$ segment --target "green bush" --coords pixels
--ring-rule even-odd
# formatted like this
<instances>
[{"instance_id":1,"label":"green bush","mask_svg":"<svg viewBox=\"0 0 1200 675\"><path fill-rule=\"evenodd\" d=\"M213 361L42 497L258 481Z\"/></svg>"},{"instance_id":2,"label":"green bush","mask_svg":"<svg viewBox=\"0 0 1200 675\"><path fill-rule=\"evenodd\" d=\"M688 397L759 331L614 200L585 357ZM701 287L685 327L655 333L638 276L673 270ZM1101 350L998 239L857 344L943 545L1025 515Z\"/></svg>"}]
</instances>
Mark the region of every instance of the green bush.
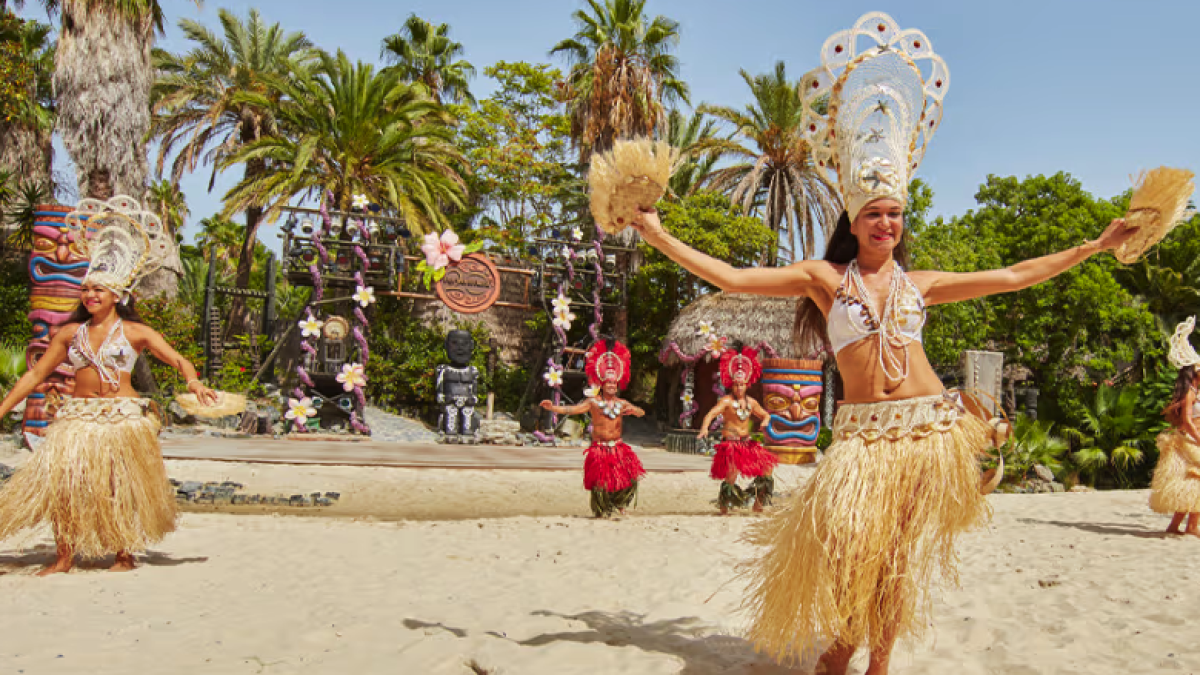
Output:
<instances>
[{"instance_id":1,"label":"green bush","mask_svg":"<svg viewBox=\"0 0 1200 675\"><path fill-rule=\"evenodd\" d=\"M30 309L30 282L24 260L11 259L0 262L0 307L5 308L0 314L0 343L24 345L31 339L32 327L28 317Z\"/></svg>"},{"instance_id":2,"label":"green bush","mask_svg":"<svg viewBox=\"0 0 1200 675\"><path fill-rule=\"evenodd\" d=\"M196 308L178 299L170 300L162 297L139 300L137 304L138 312L148 326L158 331L171 346L194 365L198 372L202 372L204 363L203 350L200 339L200 318ZM150 359L151 369L158 385L167 394L176 392L181 393L186 390L186 381L174 368L155 359Z\"/></svg>"}]
</instances>

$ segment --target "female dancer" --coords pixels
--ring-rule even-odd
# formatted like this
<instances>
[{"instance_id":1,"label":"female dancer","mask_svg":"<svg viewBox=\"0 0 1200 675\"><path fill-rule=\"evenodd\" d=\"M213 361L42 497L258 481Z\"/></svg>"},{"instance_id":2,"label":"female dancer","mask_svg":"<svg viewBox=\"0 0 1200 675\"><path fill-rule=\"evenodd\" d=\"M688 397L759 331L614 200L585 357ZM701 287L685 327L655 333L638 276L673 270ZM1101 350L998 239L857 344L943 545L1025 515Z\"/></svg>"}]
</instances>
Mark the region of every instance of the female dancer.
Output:
<instances>
[{"instance_id":1,"label":"female dancer","mask_svg":"<svg viewBox=\"0 0 1200 675\"><path fill-rule=\"evenodd\" d=\"M31 459L0 490L0 539L46 522L53 526L58 558L38 574L42 576L71 570L76 555L93 559L116 553L112 570L123 571L135 568L133 552L159 541L174 528L177 514L173 491L168 480L158 444L159 420L150 412L151 400L139 398L130 381L137 355L147 350L179 371L187 381L187 387L204 405L216 402L216 394L199 381L195 368L137 315L129 289L157 265L142 225L119 213L93 215L87 225L95 233L88 242L91 261L82 285L80 306L54 336L46 352L0 402L0 417L6 414L66 360L75 370L75 395L63 404Z\"/></svg>"},{"instance_id":2,"label":"female dancer","mask_svg":"<svg viewBox=\"0 0 1200 675\"><path fill-rule=\"evenodd\" d=\"M811 145L821 166L836 168L845 208L827 245L825 260L799 262L783 268L739 269L690 249L668 234L653 211L644 211L635 225L646 241L701 278L728 292L808 297L797 317L797 330L826 330L840 370L845 376L845 399L833 422L834 443L812 477L786 508L752 526L750 540L766 546L760 558L747 564L753 622L748 635L758 648L780 660L805 654L815 637L833 641L818 663L826 673L845 674L853 652L865 642L870 648L869 675L886 673L895 639L928 626L929 600L924 593L938 571L955 578L955 536L986 518L988 508L980 492L979 455L991 444L988 424L966 414L957 399L947 394L928 361L920 340L927 306L1023 289L1044 281L1130 238L1123 220L1114 220L1097 240L1003 269L975 273L905 272L904 210L910 171L917 167L937 122L948 73L919 30L902 31L889 16L875 12L826 42L823 67L802 79ZM915 63L928 60L932 73L922 74Z\"/></svg>"},{"instance_id":3,"label":"female dancer","mask_svg":"<svg viewBox=\"0 0 1200 675\"><path fill-rule=\"evenodd\" d=\"M1160 453L1151 486L1150 506L1156 512L1174 514L1166 531L1170 534L1188 534L1200 537L1200 433L1194 419L1200 416L1200 403L1197 399L1197 390L1200 386L1200 372L1197 368L1200 358L1187 339L1194 329L1195 317L1190 317L1178 325L1170 341L1169 360L1178 370L1173 399L1163 412L1173 427L1158 435L1157 443ZM1187 530L1180 530L1186 517Z\"/></svg>"}]
</instances>

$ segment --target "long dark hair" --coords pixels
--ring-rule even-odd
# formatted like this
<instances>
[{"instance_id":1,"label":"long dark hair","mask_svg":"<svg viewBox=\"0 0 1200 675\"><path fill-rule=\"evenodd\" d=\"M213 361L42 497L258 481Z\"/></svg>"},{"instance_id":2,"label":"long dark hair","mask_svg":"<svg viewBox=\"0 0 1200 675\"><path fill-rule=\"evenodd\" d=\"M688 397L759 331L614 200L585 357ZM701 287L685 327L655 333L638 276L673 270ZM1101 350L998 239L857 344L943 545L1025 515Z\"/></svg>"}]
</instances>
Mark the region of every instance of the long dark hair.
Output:
<instances>
[{"instance_id":1,"label":"long dark hair","mask_svg":"<svg viewBox=\"0 0 1200 675\"><path fill-rule=\"evenodd\" d=\"M118 317L124 321L136 323L145 323L136 310L136 302L133 296L130 294L126 305L118 301L114 306ZM59 325L64 325L74 323L82 323L92 319L91 313L81 301L68 318Z\"/></svg>"},{"instance_id":2,"label":"long dark hair","mask_svg":"<svg viewBox=\"0 0 1200 675\"><path fill-rule=\"evenodd\" d=\"M1175 383L1171 402L1163 409L1163 414L1173 426L1179 426L1190 411L1184 410L1184 406L1188 392L1192 389L1196 374L1196 366L1190 365L1180 369Z\"/></svg>"},{"instance_id":3,"label":"long dark hair","mask_svg":"<svg viewBox=\"0 0 1200 675\"><path fill-rule=\"evenodd\" d=\"M829 350L829 340L826 327L827 321L816 304L809 298L804 298L797 305L793 335L794 344L800 345L803 352L811 353L823 347ZM851 231L851 221L847 211L843 210L833 233L827 241L823 260L837 264L848 264L857 257L859 248L858 240ZM909 254L907 250L907 229L905 229L893 252L893 259L904 269L909 268Z\"/></svg>"}]
</instances>

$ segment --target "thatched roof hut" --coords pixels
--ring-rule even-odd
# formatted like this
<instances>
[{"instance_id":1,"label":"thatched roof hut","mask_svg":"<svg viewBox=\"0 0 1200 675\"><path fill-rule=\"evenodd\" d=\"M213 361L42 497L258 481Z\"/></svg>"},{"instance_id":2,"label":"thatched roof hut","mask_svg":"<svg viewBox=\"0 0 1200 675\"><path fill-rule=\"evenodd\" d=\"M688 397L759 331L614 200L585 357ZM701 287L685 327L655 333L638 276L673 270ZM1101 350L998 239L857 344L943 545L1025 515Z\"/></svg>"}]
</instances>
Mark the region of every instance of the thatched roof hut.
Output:
<instances>
[{"instance_id":1,"label":"thatched roof hut","mask_svg":"<svg viewBox=\"0 0 1200 675\"><path fill-rule=\"evenodd\" d=\"M686 355L696 355L704 349L706 342L699 329L702 321L708 321L716 334L727 338L730 344L739 342L747 346L756 346L764 342L770 345L781 358L818 358L822 350L819 344L801 345L792 338L797 304L803 298L780 298L718 292L703 297L684 308L672 324L663 343L663 363L668 366L679 365L680 359L669 347L673 342Z\"/></svg>"}]
</instances>

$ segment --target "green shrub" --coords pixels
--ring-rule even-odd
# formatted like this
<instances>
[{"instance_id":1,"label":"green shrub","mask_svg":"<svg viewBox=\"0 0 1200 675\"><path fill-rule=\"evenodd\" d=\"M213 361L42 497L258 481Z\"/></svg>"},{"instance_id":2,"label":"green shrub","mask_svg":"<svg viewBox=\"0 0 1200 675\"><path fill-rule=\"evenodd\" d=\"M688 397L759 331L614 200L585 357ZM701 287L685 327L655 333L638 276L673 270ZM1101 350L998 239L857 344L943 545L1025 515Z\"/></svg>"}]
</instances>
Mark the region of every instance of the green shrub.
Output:
<instances>
[{"instance_id":1,"label":"green shrub","mask_svg":"<svg viewBox=\"0 0 1200 675\"><path fill-rule=\"evenodd\" d=\"M200 319L198 309L182 300L159 297L138 301L137 306L138 312L148 326L158 331L172 347L195 366L198 372L202 373L204 361L202 345L200 339ZM158 385L166 394L183 393L186 389L186 381L174 368L155 359L150 359L151 369Z\"/></svg>"}]
</instances>

